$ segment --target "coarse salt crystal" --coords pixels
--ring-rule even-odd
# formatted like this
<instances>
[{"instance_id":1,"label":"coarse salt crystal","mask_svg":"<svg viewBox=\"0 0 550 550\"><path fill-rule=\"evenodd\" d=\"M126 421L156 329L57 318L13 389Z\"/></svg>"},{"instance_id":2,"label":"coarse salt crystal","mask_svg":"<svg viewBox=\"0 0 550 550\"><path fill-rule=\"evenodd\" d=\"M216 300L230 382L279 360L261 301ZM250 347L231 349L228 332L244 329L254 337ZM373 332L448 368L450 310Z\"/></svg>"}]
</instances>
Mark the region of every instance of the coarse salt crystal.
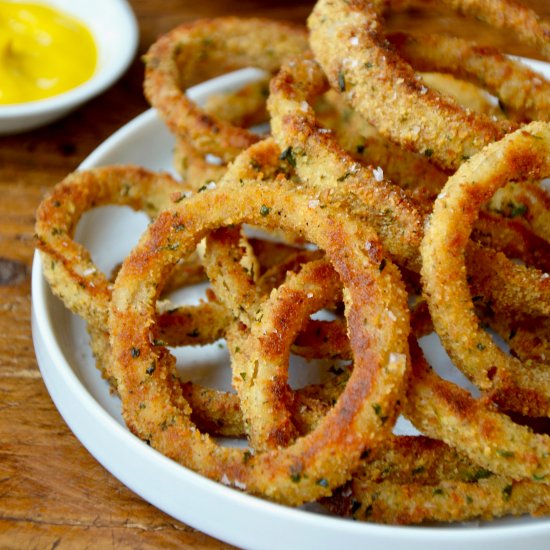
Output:
<instances>
[{"instance_id":1,"label":"coarse salt crystal","mask_svg":"<svg viewBox=\"0 0 550 550\"><path fill-rule=\"evenodd\" d=\"M305 101L302 101L300 105L300 108L302 112L307 112L309 108L309 104Z\"/></svg>"},{"instance_id":2,"label":"coarse salt crystal","mask_svg":"<svg viewBox=\"0 0 550 550\"><path fill-rule=\"evenodd\" d=\"M316 208L319 206L320 202L318 199L313 199L308 202L308 207L312 209Z\"/></svg>"},{"instance_id":3,"label":"coarse salt crystal","mask_svg":"<svg viewBox=\"0 0 550 550\"><path fill-rule=\"evenodd\" d=\"M216 188L217 186L215 182L214 181L210 181L204 186L208 189L211 190Z\"/></svg>"},{"instance_id":4,"label":"coarse salt crystal","mask_svg":"<svg viewBox=\"0 0 550 550\"><path fill-rule=\"evenodd\" d=\"M387 310L387 314L389 318L393 321L396 321L397 319L397 318L394 313L390 310Z\"/></svg>"},{"instance_id":5,"label":"coarse salt crystal","mask_svg":"<svg viewBox=\"0 0 550 550\"><path fill-rule=\"evenodd\" d=\"M313 298L314 294L310 292L310 293L307 294L307 298L309 299Z\"/></svg>"},{"instance_id":6,"label":"coarse salt crystal","mask_svg":"<svg viewBox=\"0 0 550 550\"><path fill-rule=\"evenodd\" d=\"M205 160L210 164L221 166L223 164L223 160L222 158L215 155L210 154L206 154L205 156Z\"/></svg>"},{"instance_id":7,"label":"coarse salt crystal","mask_svg":"<svg viewBox=\"0 0 550 550\"><path fill-rule=\"evenodd\" d=\"M359 44L359 38L356 36L354 36L350 38L350 44L355 46Z\"/></svg>"},{"instance_id":8,"label":"coarse salt crystal","mask_svg":"<svg viewBox=\"0 0 550 550\"><path fill-rule=\"evenodd\" d=\"M226 474L224 473L220 480L221 483L228 486L230 485L230 481Z\"/></svg>"},{"instance_id":9,"label":"coarse salt crystal","mask_svg":"<svg viewBox=\"0 0 550 550\"><path fill-rule=\"evenodd\" d=\"M244 491L245 489L246 491L246 484L241 482L237 480L234 481L234 486L239 489Z\"/></svg>"},{"instance_id":10,"label":"coarse salt crystal","mask_svg":"<svg viewBox=\"0 0 550 550\"><path fill-rule=\"evenodd\" d=\"M373 175L375 179L377 182L381 182L383 180L384 174L383 170L381 167L377 167L377 168L372 170Z\"/></svg>"},{"instance_id":11,"label":"coarse salt crystal","mask_svg":"<svg viewBox=\"0 0 550 550\"><path fill-rule=\"evenodd\" d=\"M425 86L421 86L420 91L421 94L424 95L428 92L428 88Z\"/></svg>"},{"instance_id":12,"label":"coarse salt crystal","mask_svg":"<svg viewBox=\"0 0 550 550\"><path fill-rule=\"evenodd\" d=\"M389 355L389 364L392 364L406 360L405 354L392 352Z\"/></svg>"}]
</instances>

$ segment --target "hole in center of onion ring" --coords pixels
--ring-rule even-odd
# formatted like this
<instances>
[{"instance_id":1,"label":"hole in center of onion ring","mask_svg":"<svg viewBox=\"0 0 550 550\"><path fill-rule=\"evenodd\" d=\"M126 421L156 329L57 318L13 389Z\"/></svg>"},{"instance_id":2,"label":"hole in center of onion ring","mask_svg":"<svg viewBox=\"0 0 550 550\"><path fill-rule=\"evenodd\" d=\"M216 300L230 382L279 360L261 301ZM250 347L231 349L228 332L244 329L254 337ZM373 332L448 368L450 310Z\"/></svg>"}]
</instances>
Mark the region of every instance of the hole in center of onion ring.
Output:
<instances>
[{"instance_id":1,"label":"hole in center of onion ring","mask_svg":"<svg viewBox=\"0 0 550 550\"><path fill-rule=\"evenodd\" d=\"M142 212L135 212L131 208L123 206L100 206L84 213L77 226L75 233L75 241L83 245L90 251L93 261L100 270L108 276L127 255L137 242L149 222L149 218ZM113 239L112 235L124 235L124 238ZM104 246L107 241L109 246Z\"/></svg>"}]
</instances>

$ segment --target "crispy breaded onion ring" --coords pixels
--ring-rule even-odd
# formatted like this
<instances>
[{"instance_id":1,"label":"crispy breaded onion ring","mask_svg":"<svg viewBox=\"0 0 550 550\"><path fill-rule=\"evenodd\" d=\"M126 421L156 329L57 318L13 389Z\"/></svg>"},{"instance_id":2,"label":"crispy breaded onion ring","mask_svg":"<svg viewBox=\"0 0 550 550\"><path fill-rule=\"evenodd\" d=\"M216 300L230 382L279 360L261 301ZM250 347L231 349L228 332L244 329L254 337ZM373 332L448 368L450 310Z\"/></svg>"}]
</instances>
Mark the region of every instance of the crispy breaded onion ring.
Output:
<instances>
[{"instance_id":1,"label":"crispy breaded onion ring","mask_svg":"<svg viewBox=\"0 0 550 550\"><path fill-rule=\"evenodd\" d=\"M434 522L466 521L473 519L490 519L506 515L516 515L528 513L535 515L548 513L550 506L550 486L529 480L514 481L511 477L497 475L469 460L465 456L440 441L420 436L399 436L392 439L383 451L366 458L349 482L337 490L331 498L323 500L323 504L334 513L359 520L403 524Z\"/></svg>"},{"instance_id":2,"label":"crispy breaded onion ring","mask_svg":"<svg viewBox=\"0 0 550 550\"><path fill-rule=\"evenodd\" d=\"M245 181L198 194L159 216L124 263L115 282L110 322L114 362L113 371L117 379L125 419L130 429L164 454L206 476L281 502L299 504L329 494L331 489L347 480L365 448L375 446L388 433L392 422L382 422L381 416L392 418L404 387L407 359L407 345L403 328L408 322L406 298L394 266L385 259L374 233L331 207L315 210L308 207L308 199L286 185L260 182L250 185ZM191 411L177 384L173 358L165 348L152 346L150 338L160 281L180 257L191 251L206 233L219 226L244 222L265 227L296 231L323 248L342 280L355 366L347 386L335 405L314 430L287 448L250 455L238 449L221 447L196 429L189 417ZM398 322L388 323L388 307Z\"/></svg>"},{"instance_id":3,"label":"crispy breaded onion ring","mask_svg":"<svg viewBox=\"0 0 550 550\"><path fill-rule=\"evenodd\" d=\"M223 303L235 318L247 324L253 315L252 311L262 297L259 293L256 283L259 272L253 253L247 239L242 232L241 227L223 227L212 232L206 238L206 248L203 260L204 266L217 298Z\"/></svg>"},{"instance_id":4,"label":"crispy breaded onion ring","mask_svg":"<svg viewBox=\"0 0 550 550\"><path fill-rule=\"evenodd\" d=\"M317 197L343 206L375 227L388 250L399 263L418 271L420 263L419 246L423 231L424 220L413 204L401 190L397 191L391 182L384 180L382 168L368 168L353 160L336 142L330 132L319 126L310 102L326 89L326 81L317 63L307 57L294 59L285 64L271 82L271 94L267 104L272 116L273 136L283 151L281 157L294 166L299 177ZM539 271L516 264L505 256L473 242L468 243L468 272L476 295L481 295L511 309L531 315L550 315L550 286L541 280Z\"/></svg>"},{"instance_id":5,"label":"crispy breaded onion ring","mask_svg":"<svg viewBox=\"0 0 550 550\"><path fill-rule=\"evenodd\" d=\"M550 24L542 19L529 7L516 0L390 0L390 8L401 10L413 7L428 7L436 5L444 5L458 12L488 23L496 28L514 32L516 38L538 50L545 58L550 59L550 46L549 42L550 30Z\"/></svg>"},{"instance_id":6,"label":"crispy breaded onion ring","mask_svg":"<svg viewBox=\"0 0 550 550\"><path fill-rule=\"evenodd\" d=\"M64 303L66 307L86 320L92 328L105 329L109 312L112 284L105 274L95 265L88 250L73 239L76 227L85 212L100 206L111 205L128 206L137 211L143 211L151 218L174 203L172 199L178 200L191 192L185 184L175 181L168 173L157 173L135 166L109 166L71 174L58 184L41 204L37 212L36 233L37 245L44 259L44 273L53 291ZM223 311L213 303L204 303L198 306L184 307L160 316L159 323L162 334L158 338L167 338L172 345L188 343L189 338L183 334L175 335L176 327L181 328L201 314L206 318L223 317ZM180 262L164 286L164 290L172 290L174 285L191 284L204 279L203 269L193 255L189 262ZM220 322L211 324L209 328L214 331L219 330Z\"/></svg>"},{"instance_id":7,"label":"crispy breaded onion ring","mask_svg":"<svg viewBox=\"0 0 550 550\"><path fill-rule=\"evenodd\" d=\"M426 205L426 211L431 211L431 203L446 181L448 175L430 162L427 157L404 149L385 138L381 136L377 130L355 111L345 103L341 97L333 90L329 90L324 96L325 102L316 101L313 105L319 125L331 130L339 145L356 160L368 166L381 167L386 177L406 191L418 204L422 208Z\"/></svg>"},{"instance_id":8,"label":"crispy breaded onion ring","mask_svg":"<svg viewBox=\"0 0 550 550\"><path fill-rule=\"evenodd\" d=\"M413 369L412 382L409 386L405 410L405 414L419 431L429 436L443 441L466 455L474 462L495 473L517 479L529 479L548 484L550 480L550 436L533 432L529 427L515 423L510 417L498 411L482 399L476 399L466 390L441 378L430 368L417 344L414 342L410 345Z\"/></svg>"},{"instance_id":9,"label":"crispy breaded onion ring","mask_svg":"<svg viewBox=\"0 0 550 550\"><path fill-rule=\"evenodd\" d=\"M354 478L345 491L340 488L332 501L328 504L328 509L337 514L362 520L392 524L413 524L433 522L452 522L479 519L490 519L512 515L516 516L525 514L540 515L548 514L550 510L550 486L524 480L517 481L501 476L495 476L474 482L443 480L435 484L426 484L414 482L404 483L395 483L391 481L374 482L367 479Z\"/></svg>"},{"instance_id":10,"label":"crispy breaded onion ring","mask_svg":"<svg viewBox=\"0 0 550 550\"><path fill-rule=\"evenodd\" d=\"M550 174L550 124L535 122L507 136L500 142L491 145L462 166L448 181L435 203L434 210L427 227L421 250L423 261L422 274L425 293L436 330L440 336L445 347L457 366L477 385L484 391L490 391L495 401L506 408L526 415L541 416L550 414L550 371L546 365L531 363L528 368L517 359L500 350L489 335L480 328L465 275L464 250L480 206L490 198L494 191L511 180L523 178L542 179ZM539 271L539 278L550 287L550 276Z\"/></svg>"},{"instance_id":11,"label":"crispy breaded onion ring","mask_svg":"<svg viewBox=\"0 0 550 550\"><path fill-rule=\"evenodd\" d=\"M58 184L40 206L37 211L36 234L37 246L41 251L44 261L44 274L55 294L62 299L67 307L95 326L106 326L111 294L111 285L107 278L94 264L89 252L81 245L73 240L74 231L82 215L93 208L104 205L124 205L144 212L152 218L172 203L170 196L184 191L185 187L167 174L159 174L134 166L121 166L100 168L71 174Z\"/></svg>"},{"instance_id":12,"label":"crispy breaded onion ring","mask_svg":"<svg viewBox=\"0 0 550 550\"><path fill-rule=\"evenodd\" d=\"M423 85L413 70L386 41L380 19L385 3L380 0L376 1L356 0L349 3L342 0L318 0L308 20L310 31L310 46L333 88L341 91L347 101L385 136L407 148L426 154L443 168L456 169L465 158L469 158L488 143L499 139L514 126L505 121L495 122L483 115L465 111L455 103L447 100Z\"/></svg>"},{"instance_id":13,"label":"crispy breaded onion ring","mask_svg":"<svg viewBox=\"0 0 550 550\"><path fill-rule=\"evenodd\" d=\"M172 132L179 138L184 139L201 154L213 154L229 162L241 151L260 138L247 130L233 125L213 115L208 115L198 106L185 96L185 89L198 82L240 68L252 66L263 69L271 73L278 69L283 59L307 49L307 37L304 28L285 23L261 19L242 19L234 17L201 20L180 26L165 35L152 45L145 57L146 67L144 87L146 97L157 110Z\"/></svg>"},{"instance_id":14,"label":"crispy breaded onion ring","mask_svg":"<svg viewBox=\"0 0 550 550\"><path fill-rule=\"evenodd\" d=\"M383 137L356 112L344 103L334 90L330 90L322 99L314 104L318 122L331 129L338 143L355 159L373 166L380 166L391 181L403 188L417 203L423 214L431 213L433 202L447 180L448 175L431 163L428 157L404 150ZM473 240L506 254L509 258L521 260L527 265L548 271L548 243L541 241L548 238L550 223L547 215L550 210L548 194L535 182L516 184L512 182L496 194L482 212L472 236ZM460 105L489 114L504 116L498 107L492 105L481 89L472 84L441 73L422 73L422 78L429 86L455 98Z\"/></svg>"},{"instance_id":15,"label":"crispy breaded onion ring","mask_svg":"<svg viewBox=\"0 0 550 550\"><path fill-rule=\"evenodd\" d=\"M418 345L414 340L411 344L413 363L413 375L410 381L405 413L421 431L435 438L443 440L466 455L478 466L507 477L509 483L514 479L525 478L547 483L550 481L550 438L546 435L533 433L530 428L516 424L507 416L489 407L481 400L476 400L464 390L438 377L428 366ZM314 296L327 292L331 293L330 284L336 284L330 271L326 271L323 277L306 277L309 293ZM413 314L416 337L430 330L429 323L419 323L417 317L422 315L422 302L415 309ZM448 474L440 474L440 481L454 481L458 479ZM390 458L381 450L376 453L382 462ZM417 483L420 478L404 475L408 483ZM374 474L370 465L366 470L370 480ZM324 288L323 279L329 282L328 289ZM342 354L345 355L345 342L342 346ZM395 450L402 448L396 442ZM465 512L455 511L457 515ZM386 441L385 447L390 443Z\"/></svg>"},{"instance_id":16,"label":"crispy breaded onion ring","mask_svg":"<svg viewBox=\"0 0 550 550\"><path fill-rule=\"evenodd\" d=\"M449 175L431 163L429 157L404 149L381 136L378 131L353 109L345 103L344 99L334 90L330 90L321 101L317 101L314 105L317 117L321 124L333 130L340 145L356 159L373 166L381 166L390 180L399 185L421 201L429 201L429 206L444 184ZM503 112L491 102L486 92L473 84L456 78L447 73L420 73L423 82L429 87L453 99L462 106L473 111L485 113L493 117L504 118Z\"/></svg>"},{"instance_id":17,"label":"crispy breaded onion ring","mask_svg":"<svg viewBox=\"0 0 550 550\"><path fill-rule=\"evenodd\" d=\"M478 46L466 40L436 34L419 36L402 33L395 33L387 36L400 55L418 71L435 71L448 73L481 87L498 98L500 107L515 120L523 121L550 120L550 82L528 67L505 56L496 49L485 46Z\"/></svg>"},{"instance_id":18,"label":"crispy breaded onion ring","mask_svg":"<svg viewBox=\"0 0 550 550\"><path fill-rule=\"evenodd\" d=\"M310 45L317 59L323 68L333 88L341 91L349 104L355 108L384 135L408 148L430 155L432 160L444 168L456 169L464 159L469 158L487 144L500 138L514 127L510 123L493 121L484 115L467 112L427 88L417 79L414 71L385 40L381 20L386 4L381 0L370 2L363 0L348 2L341 0L318 0L308 21L310 32ZM508 2L495 0L489 4L474 3L476 7L487 7L488 20L495 23L495 6L506 6ZM548 55L550 47L547 30L538 35L540 48ZM499 14L499 22L506 22L505 10ZM537 17L530 11L530 22ZM522 13L529 14L526 8Z\"/></svg>"},{"instance_id":19,"label":"crispy breaded onion ring","mask_svg":"<svg viewBox=\"0 0 550 550\"><path fill-rule=\"evenodd\" d=\"M331 135L331 131L318 127L314 111L309 103L328 89L328 84L318 64L310 58L296 58L285 64L271 82L271 93L268 101L273 135L282 151L281 158L295 168L301 180L310 187L313 194L323 200L342 205L355 214L367 220L377 231L391 255L405 265L419 266L417 250L422 236L422 219L415 205L401 189L384 178L383 171L379 168L365 166L356 161L339 146ZM321 163L324 169L318 169Z\"/></svg>"},{"instance_id":20,"label":"crispy breaded onion ring","mask_svg":"<svg viewBox=\"0 0 550 550\"><path fill-rule=\"evenodd\" d=\"M293 393L288 383L288 370L291 345L312 314L323 308L328 298L339 292L340 280L330 265L324 260L317 260L304 265L298 274L291 273L285 282L273 291L267 300L260 305L250 328L237 324L230 328L227 338L233 361L233 383L239 394L250 443L254 449L260 450L286 446L296 438L297 430L292 421L293 404ZM325 287L322 292L318 292L320 280Z\"/></svg>"}]
</instances>

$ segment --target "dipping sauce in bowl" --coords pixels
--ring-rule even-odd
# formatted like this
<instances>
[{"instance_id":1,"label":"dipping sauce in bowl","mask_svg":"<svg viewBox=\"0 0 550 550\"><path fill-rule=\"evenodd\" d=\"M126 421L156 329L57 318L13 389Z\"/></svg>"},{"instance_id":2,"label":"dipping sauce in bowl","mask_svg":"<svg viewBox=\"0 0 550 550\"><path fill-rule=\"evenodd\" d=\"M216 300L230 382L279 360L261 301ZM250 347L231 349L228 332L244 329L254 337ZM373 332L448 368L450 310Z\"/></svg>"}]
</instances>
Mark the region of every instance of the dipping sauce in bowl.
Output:
<instances>
[{"instance_id":1,"label":"dipping sauce in bowl","mask_svg":"<svg viewBox=\"0 0 550 550\"><path fill-rule=\"evenodd\" d=\"M90 79L94 73L97 63L98 56L96 44L90 30L76 18L57 9L44 4L13 1L0 1L0 105L10 105L34 101L57 95L74 88Z\"/></svg>"}]
</instances>

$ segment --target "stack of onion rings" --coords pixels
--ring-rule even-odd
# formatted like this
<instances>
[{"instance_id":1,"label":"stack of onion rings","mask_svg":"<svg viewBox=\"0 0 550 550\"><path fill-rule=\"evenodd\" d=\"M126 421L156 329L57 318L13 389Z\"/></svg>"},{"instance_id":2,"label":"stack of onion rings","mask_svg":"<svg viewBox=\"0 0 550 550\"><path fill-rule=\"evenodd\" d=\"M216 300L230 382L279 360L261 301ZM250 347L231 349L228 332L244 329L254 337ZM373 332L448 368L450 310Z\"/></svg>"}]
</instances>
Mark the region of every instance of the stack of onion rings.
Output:
<instances>
[{"instance_id":1,"label":"stack of onion rings","mask_svg":"<svg viewBox=\"0 0 550 550\"><path fill-rule=\"evenodd\" d=\"M319 0L310 19L310 37L303 29L278 22L225 18L182 25L155 43L146 57L145 93L177 139L176 163L185 183L135 167L109 167L71 175L39 207L36 230L47 279L69 308L86 319L97 364L118 394L129 429L168 456L206 476L259 496L294 506L320 499L332 512L360 519L393 523L445 522L523 513L550 514L550 437L513 420L506 412L545 417L550 412L547 373L549 300L548 197L537 181L548 175L548 124L539 122L520 128L527 120L549 120L548 81L495 52L457 39L383 34L384 10L431 3L427 0L376 2ZM80 215L94 206L113 203L143 210L154 220L111 282L72 237ZM236 395L180 380L168 346L201 346L222 338L227 340ZM549 56L548 26L508 0L448 0L445 4L505 28L526 25L519 37ZM211 98L201 109L184 95L188 85L248 64L273 74L267 113L265 79L225 96ZM484 393L480 400L437 376L428 367L415 340L436 329L454 361ZM291 352L310 359L345 360L319 383L293 390L287 378ZM162 301L166 291L209 278L208 299L195 306L173 307ZM444 72L483 86L500 99L501 112L489 104L477 87L437 75L418 77L408 63L418 70ZM401 411L425 436L396 438L390 430ZM248 451L219 446L211 436L247 437ZM491 327L509 344L512 356L499 351L478 323ZM264 139L247 128L270 116L273 138ZM243 222L271 232L270 240L249 238ZM332 322L310 318L322 307L331 310ZM496 16L503 5L512 11L506 20ZM311 251L295 244L307 241L320 248ZM410 315L404 281L413 298Z\"/></svg>"}]
</instances>

